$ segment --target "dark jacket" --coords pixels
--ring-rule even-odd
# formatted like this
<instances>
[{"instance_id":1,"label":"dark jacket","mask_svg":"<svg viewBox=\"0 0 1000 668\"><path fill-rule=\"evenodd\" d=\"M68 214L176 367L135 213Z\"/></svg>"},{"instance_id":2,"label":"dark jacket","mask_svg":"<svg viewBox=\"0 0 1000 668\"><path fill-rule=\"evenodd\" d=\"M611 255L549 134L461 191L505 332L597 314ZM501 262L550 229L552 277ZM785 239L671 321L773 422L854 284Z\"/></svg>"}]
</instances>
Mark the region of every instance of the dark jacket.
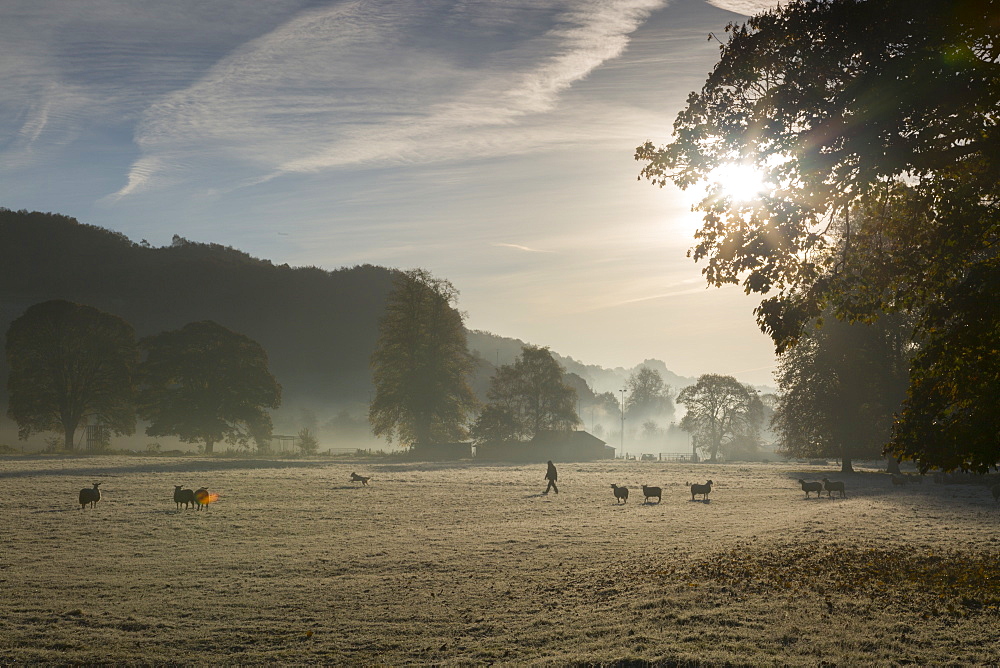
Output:
<instances>
[{"instance_id":1,"label":"dark jacket","mask_svg":"<svg viewBox=\"0 0 1000 668\"><path fill-rule=\"evenodd\" d=\"M557 474L556 467L550 462L548 465L547 471L544 479L555 481L557 480Z\"/></svg>"}]
</instances>

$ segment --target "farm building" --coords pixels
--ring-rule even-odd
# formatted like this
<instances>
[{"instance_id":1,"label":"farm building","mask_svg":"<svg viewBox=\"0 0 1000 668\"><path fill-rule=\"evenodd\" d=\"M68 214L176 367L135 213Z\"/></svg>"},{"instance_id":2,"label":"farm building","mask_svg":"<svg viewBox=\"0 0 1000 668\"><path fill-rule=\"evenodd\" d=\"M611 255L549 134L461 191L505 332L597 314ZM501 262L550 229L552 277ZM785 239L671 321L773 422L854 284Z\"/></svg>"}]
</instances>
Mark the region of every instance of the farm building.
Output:
<instances>
[{"instance_id":1,"label":"farm building","mask_svg":"<svg viewBox=\"0 0 1000 668\"><path fill-rule=\"evenodd\" d=\"M507 442L476 445L475 455L478 460L491 461L543 462L547 460L560 461L589 461L615 458L615 449L600 439L585 431L542 431L529 442Z\"/></svg>"}]
</instances>

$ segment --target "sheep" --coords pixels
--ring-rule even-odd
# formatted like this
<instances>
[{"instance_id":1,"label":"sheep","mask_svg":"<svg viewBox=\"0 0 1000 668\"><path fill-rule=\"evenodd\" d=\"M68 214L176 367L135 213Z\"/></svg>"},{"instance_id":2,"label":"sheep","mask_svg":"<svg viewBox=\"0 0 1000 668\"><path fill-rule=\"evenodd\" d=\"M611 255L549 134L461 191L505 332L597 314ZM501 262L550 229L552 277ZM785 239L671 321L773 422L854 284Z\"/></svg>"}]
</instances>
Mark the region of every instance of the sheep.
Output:
<instances>
[{"instance_id":1,"label":"sheep","mask_svg":"<svg viewBox=\"0 0 1000 668\"><path fill-rule=\"evenodd\" d=\"M190 489L184 489L178 484L174 489L173 498L179 511L182 503L185 509L189 506L194 507L196 502L195 497L195 492Z\"/></svg>"},{"instance_id":2,"label":"sheep","mask_svg":"<svg viewBox=\"0 0 1000 668\"><path fill-rule=\"evenodd\" d=\"M892 485L897 486L906 485L909 481L906 476L893 474L891 475Z\"/></svg>"},{"instance_id":3,"label":"sheep","mask_svg":"<svg viewBox=\"0 0 1000 668\"><path fill-rule=\"evenodd\" d=\"M202 487L193 493L194 502L198 511L209 504L211 495L206 488Z\"/></svg>"},{"instance_id":4,"label":"sheep","mask_svg":"<svg viewBox=\"0 0 1000 668\"><path fill-rule=\"evenodd\" d=\"M82 510L90 503L91 508L95 508L97 503L102 499L99 487L102 483L98 482L94 482L92 488L84 488L79 491L79 502Z\"/></svg>"},{"instance_id":5,"label":"sheep","mask_svg":"<svg viewBox=\"0 0 1000 668\"><path fill-rule=\"evenodd\" d=\"M846 498L844 481L831 481L824 477L822 480L824 484L824 488L828 493L828 497L832 499L832 491L838 491L841 498Z\"/></svg>"},{"instance_id":6,"label":"sheep","mask_svg":"<svg viewBox=\"0 0 1000 668\"><path fill-rule=\"evenodd\" d=\"M813 481L807 482L800 478L798 481L806 495L808 499L810 492L817 492L817 499L823 489L823 485L821 482Z\"/></svg>"},{"instance_id":7,"label":"sheep","mask_svg":"<svg viewBox=\"0 0 1000 668\"><path fill-rule=\"evenodd\" d=\"M687 483L691 490L692 497L692 501L696 501L696 494L704 494L703 500L706 504L708 500L707 497L711 490L713 484L713 480L708 480L704 485L695 483Z\"/></svg>"},{"instance_id":8,"label":"sheep","mask_svg":"<svg viewBox=\"0 0 1000 668\"><path fill-rule=\"evenodd\" d=\"M995 501L1000 501L1000 483L991 486L991 492L993 497Z\"/></svg>"},{"instance_id":9,"label":"sheep","mask_svg":"<svg viewBox=\"0 0 1000 668\"><path fill-rule=\"evenodd\" d=\"M660 487L654 487L643 484L642 486L642 490L645 498L643 502L647 502L651 498L656 497L658 503L661 502L662 491Z\"/></svg>"},{"instance_id":10,"label":"sheep","mask_svg":"<svg viewBox=\"0 0 1000 668\"><path fill-rule=\"evenodd\" d=\"M611 488L613 489L613 493L617 500L616 503L627 502L629 494L628 488L624 486L620 487L616 484L611 484Z\"/></svg>"}]
</instances>

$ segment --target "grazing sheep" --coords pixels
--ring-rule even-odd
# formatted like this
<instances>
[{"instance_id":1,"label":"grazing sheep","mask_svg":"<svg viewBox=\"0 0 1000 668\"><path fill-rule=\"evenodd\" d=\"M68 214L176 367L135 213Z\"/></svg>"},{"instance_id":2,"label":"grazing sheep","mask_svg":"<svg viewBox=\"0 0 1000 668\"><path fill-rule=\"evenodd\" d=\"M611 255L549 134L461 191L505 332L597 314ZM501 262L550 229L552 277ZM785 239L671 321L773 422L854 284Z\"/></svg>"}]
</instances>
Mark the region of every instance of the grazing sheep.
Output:
<instances>
[{"instance_id":1,"label":"grazing sheep","mask_svg":"<svg viewBox=\"0 0 1000 668\"><path fill-rule=\"evenodd\" d=\"M352 471L351 476L351 482L361 482L363 486L368 486L368 482L371 478L371 476L361 476Z\"/></svg>"},{"instance_id":2,"label":"grazing sheep","mask_svg":"<svg viewBox=\"0 0 1000 668\"><path fill-rule=\"evenodd\" d=\"M798 481L806 495L808 499L810 492L816 492L818 498L823 488L822 482L812 481L807 482L800 478Z\"/></svg>"},{"instance_id":3,"label":"grazing sheep","mask_svg":"<svg viewBox=\"0 0 1000 668\"><path fill-rule=\"evenodd\" d=\"M691 490L692 497L692 501L696 501L696 494L703 494L703 499L706 504L707 502L707 497L711 490L713 484L713 480L708 480L705 484L687 483Z\"/></svg>"},{"instance_id":4,"label":"grazing sheep","mask_svg":"<svg viewBox=\"0 0 1000 668\"><path fill-rule=\"evenodd\" d=\"M629 494L629 489L623 486L621 487L617 486L617 484L611 484L611 488L613 489L613 493L617 500L616 503L627 502Z\"/></svg>"},{"instance_id":5,"label":"grazing sheep","mask_svg":"<svg viewBox=\"0 0 1000 668\"><path fill-rule=\"evenodd\" d=\"M173 498L179 511L182 503L185 509L189 506L194 507L196 502L194 490L188 489L184 489L179 485L174 488Z\"/></svg>"},{"instance_id":6,"label":"grazing sheep","mask_svg":"<svg viewBox=\"0 0 1000 668\"><path fill-rule=\"evenodd\" d=\"M661 502L662 491L660 487L648 486L644 484L642 486L642 490L645 498L643 502L647 502L651 498L656 497L658 503Z\"/></svg>"},{"instance_id":7,"label":"grazing sheep","mask_svg":"<svg viewBox=\"0 0 1000 668\"><path fill-rule=\"evenodd\" d=\"M197 510L200 511L203 507L207 507L210 501L210 494L206 488L202 487L194 492L194 502L197 506Z\"/></svg>"},{"instance_id":8,"label":"grazing sheep","mask_svg":"<svg viewBox=\"0 0 1000 668\"><path fill-rule=\"evenodd\" d=\"M81 511L90 503L91 508L95 508L97 503L102 499L99 487L102 483L98 482L94 482L92 488L84 488L79 491L79 502L81 505Z\"/></svg>"},{"instance_id":9,"label":"grazing sheep","mask_svg":"<svg viewBox=\"0 0 1000 668\"><path fill-rule=\"evenodd\" d=\"M846 498L845 485L843 481L831 481L826 478L823 478L824 488L828 493L828 497L832 498L832 491L838 491L841 498Z\"/></svg>"}]
</instances>

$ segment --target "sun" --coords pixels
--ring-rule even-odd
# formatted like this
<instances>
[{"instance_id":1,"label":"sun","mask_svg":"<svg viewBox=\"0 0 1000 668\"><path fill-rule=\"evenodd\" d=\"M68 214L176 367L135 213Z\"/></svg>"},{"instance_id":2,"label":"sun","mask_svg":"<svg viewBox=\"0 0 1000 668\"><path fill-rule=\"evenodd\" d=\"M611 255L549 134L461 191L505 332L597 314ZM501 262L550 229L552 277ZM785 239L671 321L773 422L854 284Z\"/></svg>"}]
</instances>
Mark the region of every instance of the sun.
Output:
<instances>
[{"instance_id":1,"label":"sun","mask_svg":"<svg viewBox=\"0 0 1000 668\"><path fill-rule=\"evenodd\" d=\"M739 163L729 163L720 166L711 172L708 179L710 184L714 183L719 185L721 195L737 203L751 201L770 189L762 172L752 165Z\"/></svg>"}]
</instances>

